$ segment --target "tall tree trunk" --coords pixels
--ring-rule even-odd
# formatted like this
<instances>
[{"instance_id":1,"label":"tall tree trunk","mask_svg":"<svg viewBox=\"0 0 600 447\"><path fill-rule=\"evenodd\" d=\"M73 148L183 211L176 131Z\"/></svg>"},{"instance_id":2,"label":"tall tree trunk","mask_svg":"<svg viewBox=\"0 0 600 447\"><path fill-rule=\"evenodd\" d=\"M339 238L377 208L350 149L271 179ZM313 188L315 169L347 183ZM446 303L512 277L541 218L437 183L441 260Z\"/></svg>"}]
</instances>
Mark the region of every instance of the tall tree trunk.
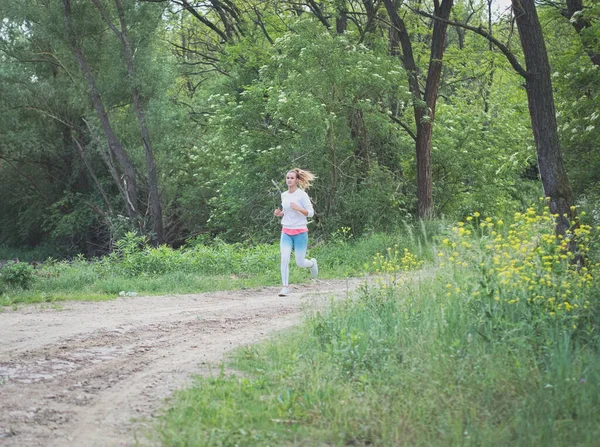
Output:
<instances>
[{"instance_id":1,"label":"tall tree trunk","mask_svg":"<svg viewBox=\"0 0 600 447\"><path fill-rule=\"evenodd\" d=\"M100 12L111 29L119 39L121 41L125 58L133 103L140 130L141 138L144 147L147 167L151 214L153 221L153 229L155 236L155 242L161 245L164 241L164 230L162 212L158 187L158 179L153 150L146 121L141 93L136 83L137 79L135 69L132 50L128 33L124 10L122 5L121 0L115 0L115 3L119 18L120 29L114 24L100 0L91 0Z\"/></svg>"},{"instance_id":2,"label":"tall tree trunk","mask_svg":"<svg viewBox=\"0 0 600 447\"><path fill-rule=\"evenodd\" d=\"M376 29L377 21L377 17L376 17L379 6L374 0L362 0L363 5L366 15L367 19L363 30L361 31L361 35L359 41L362 43L369 33L371 33Z\"/></svg>"},{"instance_id":3,"label":"tall tree trunk","mask_svg":"<svg viewBox=\"0 0 600 447\"><path fill-rule=\"evenodd\" d=\"M424 95L422 100L418 79L418 74L413 54L411 41L403 21L398 13L397 4L394 0L383 0L393 26L397 32L390 35L399 39L402 50L401 58L409 79L409 88L413 96L415 122L417 130L416 135L417 187L418 211L419 217L424 219L431 218L434 214L434 205L432 191L431 154L432 133L442 68L442 63L447 27L447 23L436 20L434 23L429 64ZM435 16L448 20L454 0L442 0L441 5L436 1Z\"/></svg>"},{"instance_id":4,"label":"tall tree trunk","mask_svg":"<svg viewBox=\"0 0 600 447\"><path fill-rule=\"evenodd\" d=\"M107 140L111 157L117 159L123 172L122 176L123 186L121 189L124 193L124 201L128 216L134 224L137 224L139 214L137 208L137 185L134 167L112 127L96 83L94 76L73 28L71 0L63 0L63 6L65 30L70 48L85 78L88 85L90 97L101 124L105 136Z\"/></svg>"},{"instance_id":5,"label":"tall tree trunk","mask_svg":"<svg viewBox=\"0 0 600 447\"><path fill-rule=\"evenodd\" d=\"M419 202L419 218L433 218L434 210L432 192L431 159L432 134L442 69L446 35L448 24L435 20L433 29L430 58L424 97L426 108L421 118L421 122L417 128L416 154L417 158L417 191ZM447 20L450 16L453 0L443 0L440 6L436 1L436 15Z\"/></svg>"},{"instance_id":6,"label":"tall tree trunk","mask_svg":"<svg viewBox=\"0 0 600 447\"><path fill-rule=\"evenodd\" d=\"M330 143L329 152L331 167L331 182L328 201L326 210L328 216L331 212L337 191L337 165L335 145L334 120L330 120Z\"/></svg>"},{"instance_id":7,"label":"tall tree trunk","mask_svg":"<svg viewBox=\"0 0 600 447\"><path fill-rule=\"evenodd\" d=\"M356 182L359 184L369 176L370 166L370 157L368 143L368 138L367 129L364 120L363 111L357 108L349 110L349 115L350 135L354 145L354 156L358 166L360 168L358 181ZM358 100L355 98L354 103Z\"/></svg>"},{"instance_id":8,"label":"tall tree trunk","mask_svg":"<svg viewBox=\"0 0 600 447\"><path fill-rule=\"evenodd\" d=\"M483 86L482 96L484 101L484 112L487 114L489 111L489 100L494 79L494 75L495 71L494 66L494 61L492 58L492 65L487 82ZM493 35L493 12L492 10L493 0L487 0L488 28L488 34L491 38ZM491 54L494 47L492 41L488 39L488 48Z\"/></svg>"},{"instance_id":9,"label":"tall tree trunk","mask_svg":"<svg viewBox=\"0 0 600 447\"><path fill-rule=\"evenodd\" d=\"M136 83L137 77L136 77L132 51L128 35L123 8L120 0L115 0L118 10L121 28L121 38L123 45L131 89L133 101L140 129L142 141L144 146L148 176L148 185L150 194L151 212L153 219L153 229L156 236L156 242L160 244L164 243L164 231L162 211L158 187L158 178L153 147L152 147L147 124L145 118L141 95Z\"/></svg>"},{"instance_id":10,"label":"tall tree trunk","mask_svg":"<svg viewBox=\"0 0 600 447\"><path fill-rule=\"evenodd\" d=\"M85 151L82 144L81 144L76 135L72 135L72 140L74 141L81 158L86 168L103 200L106 208L111 216L113 213L112 206L108 197L105 191L97 177L94 171L85 154Z\"/></svg>"},{"instance_id":11,"label":"tall tree trunk","mask_svg":"<svg viewBox=\"0 0 600 447\"><path fill-rule=\"evenodd\" d=\"M348 22L346 6L344 3L338 10L338 15L336 18L336 33L339 34L343 34L347 31Z\"/></svg>"},{"instance_id":12,"label":"tall tree trunk","mask_svg":"<svg viewBox=\"0 0 600 447\"><path fill-rule=\"evenodd\" d=\"M556 224L556 230L558 234L564 234L569 227L570 217L574 217L574 213L571 209L574 201L563 162L559 141L551 80L551 73L545 43L534 0L512 0L512 4L520 37L527 71L526 78L526 88L534 138L536 147L538 165L545 196L550 199L550 212L559 215Z\"/></svg>"}]
</instances>

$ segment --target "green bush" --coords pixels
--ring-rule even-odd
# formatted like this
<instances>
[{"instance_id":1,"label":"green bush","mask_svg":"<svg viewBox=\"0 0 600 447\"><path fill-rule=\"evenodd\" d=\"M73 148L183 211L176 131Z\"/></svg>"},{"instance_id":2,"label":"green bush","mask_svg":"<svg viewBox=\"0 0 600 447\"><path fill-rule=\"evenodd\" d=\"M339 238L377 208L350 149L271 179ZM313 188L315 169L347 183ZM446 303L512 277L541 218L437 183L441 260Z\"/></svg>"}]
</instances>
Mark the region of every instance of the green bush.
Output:
<instances>
[{"instance_id":1,"label":"green bush","mask_svg":"<svg viewBox=\"0 0 600 447\"><path fill-rule=\"evenodd\" d=\"M477 331L490 339L504 339L509 334L533 337L544 347L547 342L547 330L550 326L563 328L581 338L596 340L600 331L597 278L600 274L600 263L592 261L590 254L599 237L597 230L588 225L573 221L573 227L564 235L555 235L554 218L546 207L541 213L529 207L524 213L516 212L511 222L485 217L476 212L455 226L447 238L443 239L438 256L441 266L451 266L454 272L453 279L447 283L447 296L453 299L467 300L469 307L476 317ZM581 258L589 260L584 265L576 261Z\"/></svg>"},{"instance_id":2,"label":"green bush","mask_svg":"<svg viewBox=\"0 0 600 447\"><path fill-rule=\"evenodd\" d=\"M9 262L0 272L0 282L8 286L25 289L29 288L33 280L33 267L27 263L19 262Z\"/></svg>"}]
</instances>

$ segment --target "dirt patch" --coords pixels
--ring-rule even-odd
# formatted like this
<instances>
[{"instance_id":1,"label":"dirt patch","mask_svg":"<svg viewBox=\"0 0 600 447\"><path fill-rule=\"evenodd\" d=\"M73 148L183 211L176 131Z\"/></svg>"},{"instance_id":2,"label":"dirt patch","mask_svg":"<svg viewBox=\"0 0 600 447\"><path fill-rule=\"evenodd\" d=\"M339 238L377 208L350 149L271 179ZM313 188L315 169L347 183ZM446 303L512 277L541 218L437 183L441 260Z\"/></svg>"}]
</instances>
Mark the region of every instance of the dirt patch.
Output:
<instances>
[{"instance_id":1,"label":"dirt patch","mask_svg":"<svg viewBox=\"0 0 600 447\"><path fill-rule=\"evenodd\" d=\"M120 298L109 302L67 302L56 308L29 306L0 313L0 446L132 446L138 439L152 417L174 390L185 385L193 375L207 373L224 358L224 354L234 348L262 340L275 331L287 328L301 320L302 308L324 304L332 297L343 298L363 281L356 279L337 281L324 281L292 287L290 297L277 297L278 288L172 296Z\"/></svg>"}]
</instances>

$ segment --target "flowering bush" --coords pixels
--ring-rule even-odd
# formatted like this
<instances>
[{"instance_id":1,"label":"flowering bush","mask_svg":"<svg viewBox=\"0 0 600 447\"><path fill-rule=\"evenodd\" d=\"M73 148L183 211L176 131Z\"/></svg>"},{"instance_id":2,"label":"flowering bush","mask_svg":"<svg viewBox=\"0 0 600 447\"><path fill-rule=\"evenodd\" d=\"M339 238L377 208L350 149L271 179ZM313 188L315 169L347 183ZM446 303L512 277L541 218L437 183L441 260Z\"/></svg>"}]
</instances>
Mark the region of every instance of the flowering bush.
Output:
<instances>
[{"instance_id":1,"label":"flowering bush","mask_svg":"<svg viewBox=\"0 0 600 447\"><path fill-rule=\"evenodd\" d=\"M373 266L377 274L396 275L401 272L405 272L418 269L423 265L423 261L419 260L406 247L404 250L401 257L397 244L392 248L387 248L386 254L377 253L373 260Z\"/></svg>"},{"instance_id":2,"label":"flowering bush","mask_svg":"<svg viewBox=\"0 0 600 447\"><path fill-rule=\"evenodd\" d=\"M597 230L576 220L565 236L554 234L554 221L557 216L551 214L546 207L541 213L530 207L525 213L515 213L513 223L508 224L490 217L483 219L477 211L452 228L450 235L443 240L438 256L441 266L452 266L454 270L453 280L447 284L447 296L463 295L479 315L482 322L490 322L495 328L504 323L522 323L533 324L550 319L572 329L578 329L590 334L598 331L597 311L600 307L594 280L600 272L600 263L592 263L587 257L591 247L598 240Z\"/></svg>"},{"instance_id":3,"label":"flowering bush","mask_svg":"<svg viewBox=\"0 0 600 447\"><path fill-rule=\"evenodd\" d=\"M384 293L391 292L394 287L400 283L400 273L415 270L421 268L423 264L423 260L418 260L416 256L410 252L409 248L404 248L403 252L400 252L397 243L392 247L388 247L384 254L378 253L374 256L371 266L365 265L368 270L374 270L379 277L378 281L379 291ZM376 296L375 291L370 291L371 296Z\"/></svg>"}]
</instances>

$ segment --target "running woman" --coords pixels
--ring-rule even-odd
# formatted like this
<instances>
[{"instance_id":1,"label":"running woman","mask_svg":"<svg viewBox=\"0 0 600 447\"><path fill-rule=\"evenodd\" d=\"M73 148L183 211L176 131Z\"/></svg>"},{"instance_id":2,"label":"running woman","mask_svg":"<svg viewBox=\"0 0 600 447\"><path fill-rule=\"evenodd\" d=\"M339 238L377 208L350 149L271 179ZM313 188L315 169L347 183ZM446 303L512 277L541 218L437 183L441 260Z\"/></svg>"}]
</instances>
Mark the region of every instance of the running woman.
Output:
<instances>
[{"instance_id":1,"label":"running woman","mask_svg":"<svg viewBox=\"0 0 600 447\"><path fill-rule=\"evenodd\" d=\"M314 210L309 195L305 192L316 178L311 172L295 168L286 173L286 184L289 190L281 194L282 209L278 208L274 210L274 215L281 218L282 231L280 243L282 288L278 296L287 296L289 292L289 265L292 249L294 249L297 266L303 268L309 268L313 279L317 278L318 270L317 260L313 258L309 260L305 259L308 242L307 218L314 216Z\"/></svg>"}]
</instances>

